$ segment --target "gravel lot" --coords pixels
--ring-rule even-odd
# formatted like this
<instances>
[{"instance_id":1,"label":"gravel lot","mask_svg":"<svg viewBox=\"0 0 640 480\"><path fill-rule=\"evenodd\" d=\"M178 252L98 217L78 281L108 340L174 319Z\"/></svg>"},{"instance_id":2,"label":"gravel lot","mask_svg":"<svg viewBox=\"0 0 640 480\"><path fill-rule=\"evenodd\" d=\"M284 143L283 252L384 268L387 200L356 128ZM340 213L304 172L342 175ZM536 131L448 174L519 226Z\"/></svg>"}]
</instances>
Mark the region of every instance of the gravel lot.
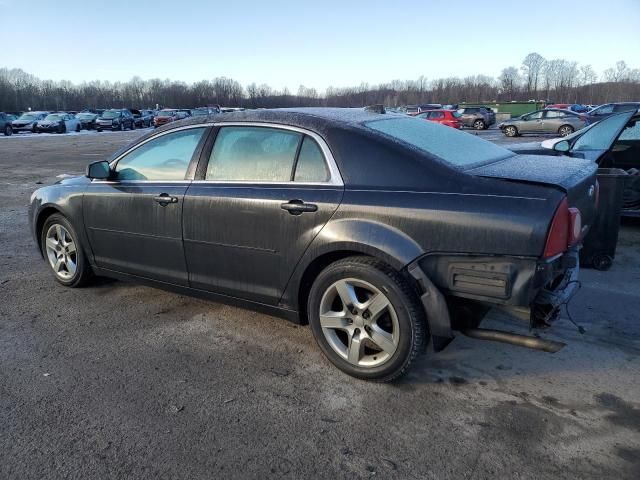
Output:
<instances>
[{"instance_id":1,"label":"gravel lot","mask_svg":"<svg viewBox=\"0 0 640 480\"><path fill-rule=\"evenodd\" d=\"M0 479L213 478L560 478L640 478L640 222L623 225L617 260L609 272L583 271L583 287L571 305L571 314L588 332L581 336L565 318L557 322L551 336L569 343L565 349L554 355L459 336L444 352L424 355L407 378L395 385L368 384L343 375L322 357L308 329L265 315L105 279L90 288L71 290L57 285L35 248L27 228L27 202L39 183L51 184L57 174L82 172L86 163L104 157L143 132L136 132L0 138ZM482 325L524 331L509 320L495 316ZM486 131L479 134L500 143L506 141L498 131Z\"/></svg>"}]
</instances>

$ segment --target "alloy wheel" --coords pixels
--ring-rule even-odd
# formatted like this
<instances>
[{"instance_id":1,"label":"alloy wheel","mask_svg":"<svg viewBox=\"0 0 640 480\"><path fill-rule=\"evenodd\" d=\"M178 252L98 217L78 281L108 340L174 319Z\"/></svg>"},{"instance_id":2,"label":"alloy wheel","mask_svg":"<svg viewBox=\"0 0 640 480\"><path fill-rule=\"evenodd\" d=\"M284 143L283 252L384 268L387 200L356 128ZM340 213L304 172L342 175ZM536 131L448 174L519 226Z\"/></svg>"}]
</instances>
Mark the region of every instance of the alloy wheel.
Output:
<instances>
[{"instance_id":1,"label":"alloy wheel","mask_svg":"<svg viewBox=\"0 0 640 480\"><path fill-rule=\"evenodd\" d=\"M505 130L506 135L510 137L514 137L516 135L516 131L515 127L511 126L507 126Z\"/></svg>"},{"instance_id":2,"label":"alloy wheel","mask_svg":"<svg viewBox=\"0 0 640 480\"><path fill-rule=\"evenodd\" d=\"M368 282L353 278L345 278L337 281L328 287L322 297L320 304L320 325L325 338L332 349L345 360L354 366L370 368L380 366L389 360L397 350L400 337L398 317L394 308L385 294Z\"/></svg>"},{"instance_id":3,"label":"alloy wheel","mask_svg":"<svg viewBox=\"0 0 640 480\"><path fill-rule=\"evenodd\" d=\"M63 226L59 224L52 224L48 230L45 239L45 244L47 256L51 267L56 275L65 281L71 279L75 275L77 268L77 248L74 240L67 229Z\"/></svg>"},{"instance_id":4,"label":"alloy wheel","mask_svg":"<svg viewBox=\"0 0 640 480\"><path fill-rule=\"evenodd\" d=\"M564 126L560 128L559 133L563 137L573 133L573 129L571 127L567 126Z\"/></svg>"}]
</instances>

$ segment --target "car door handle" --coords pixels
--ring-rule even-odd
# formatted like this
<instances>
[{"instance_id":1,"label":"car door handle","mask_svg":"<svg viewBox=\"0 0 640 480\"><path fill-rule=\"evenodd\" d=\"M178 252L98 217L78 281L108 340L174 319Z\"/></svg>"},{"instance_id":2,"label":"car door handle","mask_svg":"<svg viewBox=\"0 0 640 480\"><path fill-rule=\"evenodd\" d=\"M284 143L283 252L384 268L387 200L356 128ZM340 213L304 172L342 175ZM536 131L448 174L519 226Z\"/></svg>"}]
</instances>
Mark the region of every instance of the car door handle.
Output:
<instances>
[{"instance_id":1,"label":"car door handle","mask_svg":"<svg viewBox=\"0 0 640 480\"><path fill-rule=\"evenodd\" d=\"M178 203L178 198L173 196L171 196L165 193L159 195L154 197L153 199L162 206L165 206L171 203Z\"/></svg>"},{"instance_id":2,"label":"car door handle","mask_svg":"<svg viewBox=\"0 0 640 480\"><path fill-rule=\"evenodd\" d=\"M305 212L314 212L318 210L317 205L308 203L305 203L301 200L295 199L297 200L292 200L286 203L281 204L281 208L287 211L293 215L299 215Z\"/></svg>"}]
</instances>

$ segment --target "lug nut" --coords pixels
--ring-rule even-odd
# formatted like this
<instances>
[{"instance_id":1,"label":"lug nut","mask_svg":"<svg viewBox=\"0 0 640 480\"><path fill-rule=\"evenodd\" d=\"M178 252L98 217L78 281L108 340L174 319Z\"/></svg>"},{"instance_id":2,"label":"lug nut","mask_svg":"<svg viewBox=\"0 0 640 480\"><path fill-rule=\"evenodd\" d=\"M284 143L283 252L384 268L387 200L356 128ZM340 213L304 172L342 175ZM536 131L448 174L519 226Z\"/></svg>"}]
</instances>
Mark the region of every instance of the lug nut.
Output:
<instances>
[{"instance_id":1,"label":"lug nut","mask_svg":"<svg viewBox=\"0 0 640 480\"><path fill-rule=\"evenodd\" d=\"M352 314L354 315L358 315L358 312L356 308L353 308L351 311Z\"/></svg>"},{"instance_id":2,"label":"lug nut","mask_svg":"<svg viewBox=\"0 0 640 480\"><path fill-rule=\"evenodd\" d=\"M363 314L363 318L365 319L369 319L371 316L371 315L369 311L365 311Z\"/></svg>"}]
</instances>

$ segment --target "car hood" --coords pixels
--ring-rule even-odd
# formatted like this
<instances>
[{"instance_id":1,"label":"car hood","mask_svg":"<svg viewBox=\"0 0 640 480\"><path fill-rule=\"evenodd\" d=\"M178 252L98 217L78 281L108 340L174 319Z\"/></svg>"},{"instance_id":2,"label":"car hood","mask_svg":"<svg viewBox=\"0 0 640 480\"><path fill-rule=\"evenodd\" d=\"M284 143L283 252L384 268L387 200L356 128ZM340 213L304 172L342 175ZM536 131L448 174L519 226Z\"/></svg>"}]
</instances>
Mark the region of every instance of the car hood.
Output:
<instances>
[{"instance_id":1,"label":"car hood","mask_svg":"<svg viewBox=\"0 0 640 480\"><path fill-rule=\"evenodd\" d=\"M55 183L57 185L71 186L74 185L81 185L91 183L90 179L83 175L69 176L63 175L63 178Z\"/></svg>"}]
</instances>

